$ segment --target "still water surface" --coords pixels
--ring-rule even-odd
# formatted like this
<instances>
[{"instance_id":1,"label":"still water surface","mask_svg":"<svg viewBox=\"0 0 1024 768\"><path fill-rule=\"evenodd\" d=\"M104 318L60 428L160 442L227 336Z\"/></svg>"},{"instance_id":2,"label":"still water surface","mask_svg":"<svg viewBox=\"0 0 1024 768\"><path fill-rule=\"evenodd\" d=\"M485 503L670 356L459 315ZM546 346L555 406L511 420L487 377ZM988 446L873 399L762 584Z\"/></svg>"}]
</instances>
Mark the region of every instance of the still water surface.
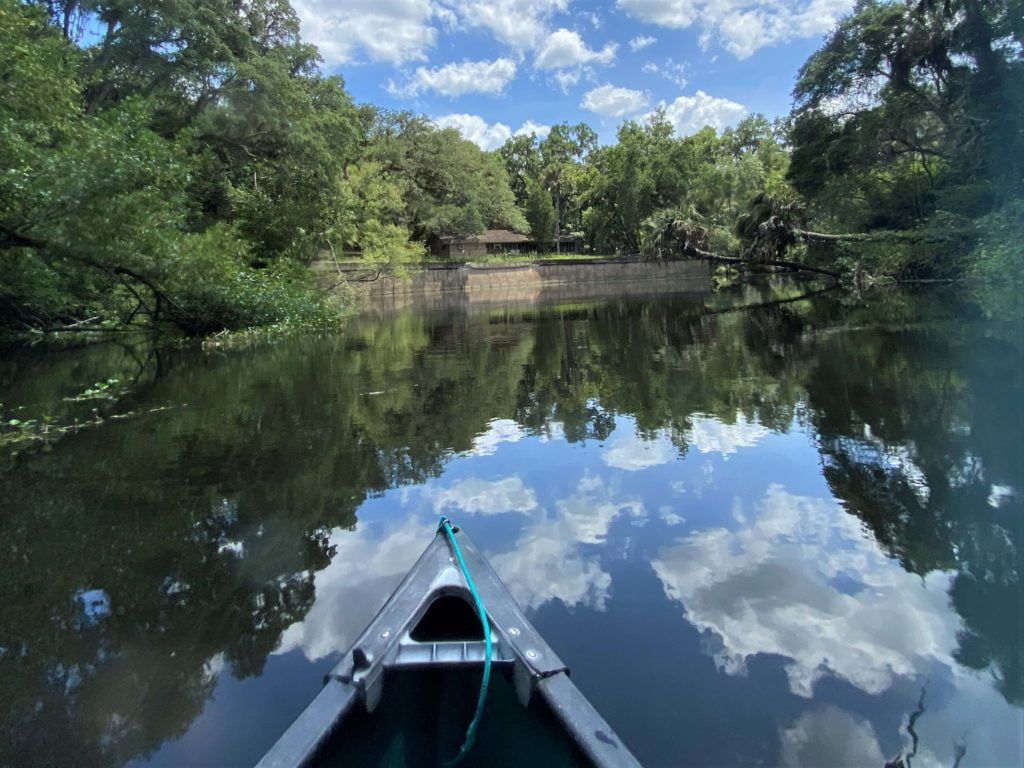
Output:
<instances>
[{"instance_id":1,"label":"still water surface","mask_svg":"<svg viewBox=\"0 0 1024 768\"><path fill-rule=\"evenodd\" d=\"M576 683L646 765L877 766L902 755L921 766L1020 766L1024 694L1021 328L985 319L979 308L947 292L877 294L863 300L832 293L774 305L805 290L790 286L745 286L720 293L481 312L407 313L353 322L342 334L226 350L158 349L128 342L57 352L6 349L0 361L3 411L67 419L170 407L90 428L0 463L2 579L0 585L0 765L245 765L254 762L314 695L321 680L426 545L442 512L463 525L572 672ZM61 401L109 377L118 379L110 399Z\"/></svg>"}]
</instances>

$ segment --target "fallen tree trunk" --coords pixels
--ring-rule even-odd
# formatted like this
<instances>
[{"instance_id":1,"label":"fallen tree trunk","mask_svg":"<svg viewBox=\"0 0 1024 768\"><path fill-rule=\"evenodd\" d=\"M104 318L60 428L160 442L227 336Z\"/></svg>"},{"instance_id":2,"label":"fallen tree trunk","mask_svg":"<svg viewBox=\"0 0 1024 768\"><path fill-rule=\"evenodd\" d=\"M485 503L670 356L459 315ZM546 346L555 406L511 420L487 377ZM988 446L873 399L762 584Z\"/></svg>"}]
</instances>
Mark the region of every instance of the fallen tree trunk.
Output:
<instances>
[{"instance_id":1,"label":"fallen tree trunk","mask_svg":"<svg viewBox=\"0 0 1024 768\"><path fill-rule=\"evenodd\" d=\"M697 255L701 260L749 266L753 264L773 266L777 266L798 271L805 271L824 275L837 280L841 278L841 274L833 270L792 261L784 260L756 260L721 256L705 251L694 249Z\"/></svg>"},{"instance_id":2,"label":"fallen tree trunk","mask_svg":"<svg viewBox=\"0 0 1024 768\"><path fill-rule=\"evenodd\" d=\"M916 234L908 232L884 231L873 233L844 233L840 234L822 233L798 229L793 229L793 234L807 241L828 242L895 242L928 243L933 244L948 243L956 238L943 235L932 235Z\"/></svg>"}]
</instances>

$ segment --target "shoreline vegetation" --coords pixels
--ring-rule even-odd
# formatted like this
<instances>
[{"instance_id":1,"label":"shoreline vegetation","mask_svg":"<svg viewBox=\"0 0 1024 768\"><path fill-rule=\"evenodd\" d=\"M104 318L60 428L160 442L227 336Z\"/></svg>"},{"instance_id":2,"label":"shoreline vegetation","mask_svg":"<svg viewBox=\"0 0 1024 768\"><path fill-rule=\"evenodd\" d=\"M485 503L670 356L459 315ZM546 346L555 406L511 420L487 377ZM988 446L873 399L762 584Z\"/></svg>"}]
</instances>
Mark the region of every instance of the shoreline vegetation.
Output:
<instances>
[{"instance_id":1,"label":"shoreline vegetation","mask_svg":"<svg viewBox=\"0 0 1024 768\"><path fill-rule=\"evenodd\" d=\"M0 336L163 329L193 337L256 328L333 328L346 312L346 302L317 290L307 265L324 254L357 253L368 274L395 273L426 259L438 238L504 227L552 245L571 232L590 254L639 253L650 259L703 258L744 270L774 265L860 286L893 281L981 280L996 288L990 309L1019 312L1024 276L1024 42L1018 2L955 0L945 3L863 0L797 72L792 112L772 122L757 114L719 133L710 128L679 138L662 112L620 125L615 143L602 146L586 123L555 125L545 138L521 134L491 153L420 116L354 103L340 76L322 73L316 48L301 40L297 16L286 0L196 0L174 4L0 0Z\"/></svg>"}]
</instances>

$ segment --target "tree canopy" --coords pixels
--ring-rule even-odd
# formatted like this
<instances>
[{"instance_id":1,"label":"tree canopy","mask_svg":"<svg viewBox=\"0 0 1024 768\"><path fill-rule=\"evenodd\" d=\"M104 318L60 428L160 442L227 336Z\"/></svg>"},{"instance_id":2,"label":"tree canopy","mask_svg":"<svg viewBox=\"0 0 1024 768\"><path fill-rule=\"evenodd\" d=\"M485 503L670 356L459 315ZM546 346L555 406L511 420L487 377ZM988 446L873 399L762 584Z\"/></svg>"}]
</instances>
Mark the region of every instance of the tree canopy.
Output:
<instances>
[{"instance_id":1,"label":"tree canopy","mask_svg":"<svg viewBox=\"0 0 1024 768\"><path fill-rule=\"evenodd\" d=\"M855 267L902 278L1021 273L1019 201L1024 193L1024 11L1019 0L861 0L798 72L792 114L774 123L754 114L733 127L677 136L663 109L620 126L614 143L603 146L587 124L556 123L545 136L519 134L491 153L422 116L354 104L340 76L321 73L317 49L301 40L297 16L287 0L209 0L127 3L117 0L0 0L0 120L0 324L7 329L173 325L191 334L273 323L327 324L337 318L336 300L314 291L305 265L326 253L354 255L375 266L420 259L439 236L475 234L492 227L532 232L541 247L558 247L562 235L576 234L592 252L784 262L791 258L835 271Z\"/></svg>"}]
</instances>

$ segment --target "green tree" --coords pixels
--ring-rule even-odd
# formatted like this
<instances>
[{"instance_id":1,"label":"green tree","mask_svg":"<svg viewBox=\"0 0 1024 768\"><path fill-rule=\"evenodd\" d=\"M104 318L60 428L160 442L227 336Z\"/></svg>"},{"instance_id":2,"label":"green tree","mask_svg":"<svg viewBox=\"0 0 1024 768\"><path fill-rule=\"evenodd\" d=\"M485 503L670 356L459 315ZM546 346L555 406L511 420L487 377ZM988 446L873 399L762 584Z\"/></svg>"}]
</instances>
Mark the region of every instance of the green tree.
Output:
<instances>
[{"instance_id":1,"label":"green tree","mask_svg":"<svg viewBox=\"0 0 1024 768\"><path fill-rule=\"evenodd\" d=\"M801 67L794 93L791 179L798 191L814 203L819 212L854 230L916 227L938 210L974 217L1024 191L1024 139L1019 128L1024 122L1024 69L1019 2L958 0L943 3L866 0L842 20L823 47Z\"/></svg>"},{"instance_id":2,"label":"green tree","mask_svg":"<svg viewBox=\"0 0 1024 768\"><path fill-rule=\"evenodd\" d=\"M455 129L439 129L428 120L411 114L381 111L376 114L370 132L366 157L379 165L384 178L398 185L401 190L405 206L403 221L415 239L424 240L441 235L478 233L489 227L525 230L527 225L522 213L517 207L506 170L499 155L484 152L471 142L462 138Z\"/></svg>"},{"instance_id":3,"label":"green tree","mask_svg":"<svg viewBox=\"0 0 1024 768\"><path fill-rule=\"evenodd\" d=\"M556 226L556 214L550 193L537 181L529 180L528 185L528 197L526 203L526 217L529 223L532 236L540 247L549 247L555 238Z\"/></svg>"},{"instance_id":4,"label":"green tree","mask_svg":"<svg viewBox=\"0 0 1024 768\"><path fill-rule=\"evenodd\" d=\"M343 212L340 181L361 140L357 114L339 80L315 74L315 50L298 41L298 22L288 3L172 3L164 7L95 3L50 5L53 23L47 24L41 8L3 0L5 69L4 108L4 172L0 181L1 318L17 327L51 327L82 322L173 324L191 333L266 323L326 319L331 313L327 301L314 295L292 260L311 256ZM100 23L105 35L74 47L75 30Z\"/></svg>"},{"instance_id":5,"label":"green tree","mask_svg":"<svg viewBox=\"0 0 1024 768\"><path fill-rule=\"evenodd\" d=\"M535 134L511 136L498 151L509 177L509 181L518 205L525 209L528 193L529 182L539 180L541 173L541 157L539 147L539 143Z\"/></svg>"}]
</instances>

